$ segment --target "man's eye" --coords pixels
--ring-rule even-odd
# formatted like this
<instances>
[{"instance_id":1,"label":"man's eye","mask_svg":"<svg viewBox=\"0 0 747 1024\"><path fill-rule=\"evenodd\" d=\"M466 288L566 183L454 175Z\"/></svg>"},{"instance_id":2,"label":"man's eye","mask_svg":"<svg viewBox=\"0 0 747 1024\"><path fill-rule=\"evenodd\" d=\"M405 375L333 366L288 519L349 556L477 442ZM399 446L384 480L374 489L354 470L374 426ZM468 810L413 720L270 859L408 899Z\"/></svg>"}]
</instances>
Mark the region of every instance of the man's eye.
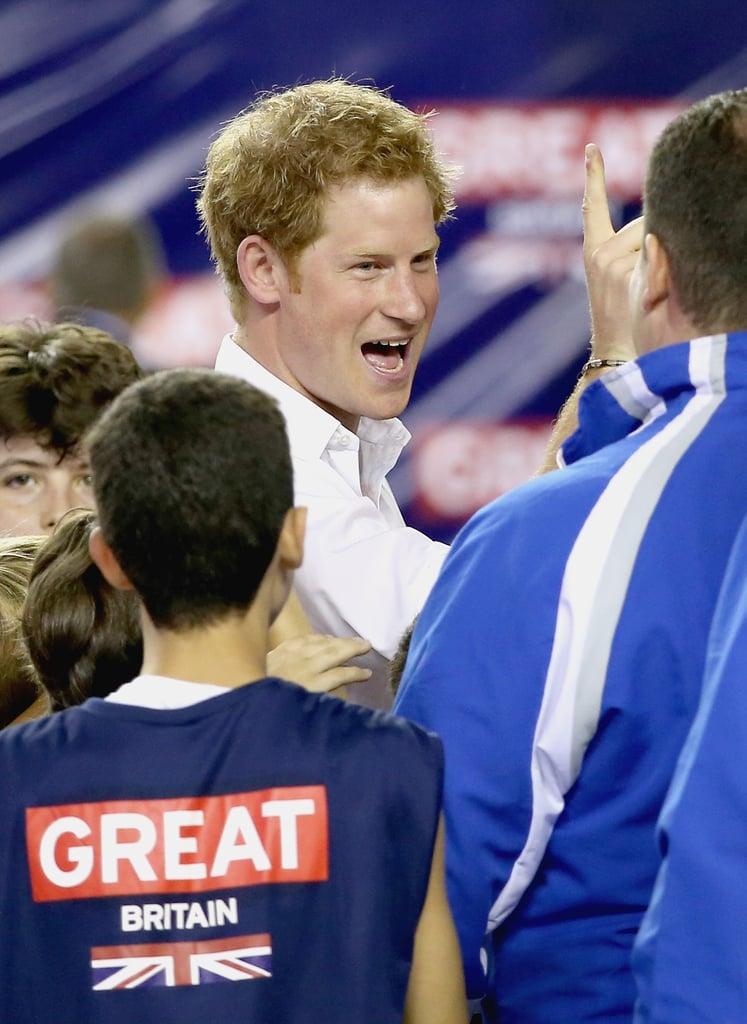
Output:
<instances>
[{"instance_id":1,"label":"man's eye","mask_svg":"<svg viewBox=\"0 0 747 1024\"><path fill-rule=\"evenodd\" d=\"M3 486L13 489L24 489L34 485L35 479L33 476L27 473L17 473L3 479Z\"/></svg>"}]
</instances>

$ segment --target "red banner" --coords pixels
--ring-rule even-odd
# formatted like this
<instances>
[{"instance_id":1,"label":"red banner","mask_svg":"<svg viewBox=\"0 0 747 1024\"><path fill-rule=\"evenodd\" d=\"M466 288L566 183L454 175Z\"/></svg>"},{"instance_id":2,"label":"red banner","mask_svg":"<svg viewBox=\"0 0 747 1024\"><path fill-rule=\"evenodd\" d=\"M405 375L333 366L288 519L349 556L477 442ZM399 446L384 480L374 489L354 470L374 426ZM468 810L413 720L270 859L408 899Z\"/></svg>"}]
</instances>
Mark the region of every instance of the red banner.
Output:
<instances>
[{"instance_id":1,"label":"red banner","mask_svg":"<svg viewBox=\"0 0 747 1024\"><path fill-rule=\"evenodd\" d=\"M196 892L274 882L320 881L328 878L328 836L326 791L323 786L281 788L221 796L159 800L130 800L31 808L26 811L27 846L34 900L41 901L151 893Z\"/></svg>"}]
</instances>

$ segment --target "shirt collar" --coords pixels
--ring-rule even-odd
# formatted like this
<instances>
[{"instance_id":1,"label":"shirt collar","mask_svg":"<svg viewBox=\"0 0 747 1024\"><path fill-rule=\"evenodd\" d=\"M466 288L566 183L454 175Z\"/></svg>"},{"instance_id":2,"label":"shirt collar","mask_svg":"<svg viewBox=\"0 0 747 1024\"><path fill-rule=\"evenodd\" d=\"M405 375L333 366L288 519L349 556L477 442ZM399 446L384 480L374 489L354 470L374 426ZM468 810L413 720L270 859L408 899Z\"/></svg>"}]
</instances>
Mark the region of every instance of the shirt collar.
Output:
<instances>
[{"instance_id":1,"label":"shirt collar","mask_svg":"<svg viewBox=\"0 0 747 1024\"><path fill-rule=\"evenodd\" d=\"M744 387L744 372L741 368L747 354L747 333L707 336L685 342L666 346L640 356L611 371L589 385L579 399L578 428L563 444L559 461L567 465L627 436L642 425L648 424L666 412L674 403L683 401L694 395L724 395L727 389L727 357L731 363L730 386Z\"/></svg>"},{"instance_id":2,"label":"shirt collar","mask_svg":"<svg viewBox=\"0 0 747 1024\"><path fill-rule=\"evenodd\" d=\"M110 702L163 710L187 707L221 694L228 692L228 688L215 684L198 683L167 677L152 675L140 675L133 680L124 684L104 699Z\"/></svg>"},{"instance_id":3,"label":"shirt collar","mask_svg":"<svg viewBox=\"0 0 747 1024\"><path fill-rule=\"evenodd\" d=\"M379 421L362 417L356 434L345 427L333 416L270 372L236 343L228 334L222 341L215 363L216 370L240 377L274 397L286 421L292 457L303 459L319 458L328 449L359 450L361 440L369 445L391 447L396 453L391 460L392 466L411 436L399 419L394 418Z\"/></svg>"}]
</instances>

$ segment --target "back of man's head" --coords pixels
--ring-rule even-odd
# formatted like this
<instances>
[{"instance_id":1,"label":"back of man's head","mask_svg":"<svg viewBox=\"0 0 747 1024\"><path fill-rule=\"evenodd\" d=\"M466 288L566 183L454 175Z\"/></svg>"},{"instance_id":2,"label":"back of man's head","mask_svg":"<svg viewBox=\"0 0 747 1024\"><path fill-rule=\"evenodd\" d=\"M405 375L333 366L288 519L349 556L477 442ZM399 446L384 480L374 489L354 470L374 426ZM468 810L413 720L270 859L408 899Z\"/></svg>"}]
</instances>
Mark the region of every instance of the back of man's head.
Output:
<instances>
[{"instance_id":1,"label":"back of man's head","mask_svg":"<svg viewBox=\"0 0 747 1024\"><path fill-rule=\"evenodd\" d=\"M644 192L645 230L656 235L666 251L679 306L703 334L747 328L747 261L745 247L747 240L747 88L713 95L695 104L672 121L660 136L650 158Z\"/></svg>"},{"instance_id":2,"label":"back of man's head","mask_svg":"<svg viewBox=\"0 0 747 1024\"><path fill-rule=\"evenodd\" d=\"M157 627L177 631L210 624L249 607L274 555L283 520L293 501L292 471L284 420L273 399L241 380L209 370L181 369L162 371L126 390L98 421L87 440L99 521L104 537Z\"/></svg>"},{"instance_id":3,"label":"back of man's head","mask_svg":"<svg viewBox=\"0 0 747 1024\"><path fill-rule=\"evenodd\" d=\"M50 281L53 302L58 319L75 319L80 310L90 309L109 312L132 324L143 313L163 272L164 261L160 239L154 226L148 221L101 215L75 223L61 242L53 265Z\"/></svg>"},{"instance_id":4,"label":"back of man's head","mask_svg":"<svg viewBox=\"0 0 747 1024\"><path fill-rule=\"evenodd\" d=\"M274 246L291 268L300 252L317 239L321 230L323 206L331 187L364 177L385 184L417 177L423 178L432 202L434 222L441 223L455 206L450 169L438 158L427 125L427 116L405 108L380 89L333 78L260 95L252 106L228 123L210 147L197 206L217 267L225 281L234 314L238 317L244 296L236 262L237 249L244 237L257 234Z\"/></svg>"}]
</instances>

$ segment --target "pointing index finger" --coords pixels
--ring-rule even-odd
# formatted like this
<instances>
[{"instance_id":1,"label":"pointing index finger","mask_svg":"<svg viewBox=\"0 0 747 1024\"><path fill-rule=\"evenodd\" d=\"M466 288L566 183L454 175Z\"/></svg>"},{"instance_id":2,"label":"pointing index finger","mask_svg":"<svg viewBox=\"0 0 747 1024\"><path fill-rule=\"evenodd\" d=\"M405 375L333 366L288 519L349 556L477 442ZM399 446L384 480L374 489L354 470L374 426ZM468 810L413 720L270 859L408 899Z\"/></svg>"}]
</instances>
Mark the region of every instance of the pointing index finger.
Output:
<instances>
[{"instance_id":1,"label":"pointing index finger","mask_svg":"<svg viewBox=\"0 0 747 1024\"><path fill-rule=\"evenodd\" d=\"M595 144L589 143L585 149L585 186L582 207L582 213L584 236L584 251L587 256L615 234L611 220L606 189L604 164L601 152Z\"/></svg>"}]
</instances>

